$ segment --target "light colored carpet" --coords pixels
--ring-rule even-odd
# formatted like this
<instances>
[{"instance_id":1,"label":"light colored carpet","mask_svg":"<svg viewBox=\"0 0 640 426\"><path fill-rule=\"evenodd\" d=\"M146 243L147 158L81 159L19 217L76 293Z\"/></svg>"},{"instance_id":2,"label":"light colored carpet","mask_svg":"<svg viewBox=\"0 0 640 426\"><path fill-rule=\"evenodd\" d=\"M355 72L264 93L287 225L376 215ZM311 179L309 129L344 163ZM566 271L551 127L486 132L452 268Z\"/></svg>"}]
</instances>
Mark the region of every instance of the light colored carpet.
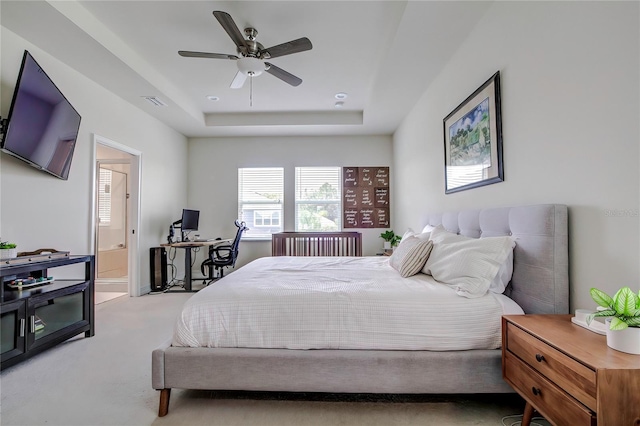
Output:
<instances>
[{"instance_id":1,"label":"light colored carpet","mask_svg":"<svg viewBox=\"0 0 640 426\"><path fill-rule=\"evenodd\" d=\"M0 374L1 392L0 419L3 426L22 425L225 425L309 425L500 425L503 416L522 413L523 403L516 395L464 396L398 396L290 394L282 393L244 393L173 390L168 417L157 418L159 393L151 388L151 350L171 336L174 319L190 294L167 293L134 298L121 297L96 306L96 334L93 338L76 337L29 360L5 370Z\"/></svg>"},{"instance_id":2,"label":"light colored carpet","mask_svg":"<svg viewBox=\"0 0 640 426\"><path fill-rule=\"evenodd\" d=\"M100 291L102 292L96 292L95 295L95 305L100 304L117 298L128 294L124 292L104 292Z\"/></svg>"}]
</instances>

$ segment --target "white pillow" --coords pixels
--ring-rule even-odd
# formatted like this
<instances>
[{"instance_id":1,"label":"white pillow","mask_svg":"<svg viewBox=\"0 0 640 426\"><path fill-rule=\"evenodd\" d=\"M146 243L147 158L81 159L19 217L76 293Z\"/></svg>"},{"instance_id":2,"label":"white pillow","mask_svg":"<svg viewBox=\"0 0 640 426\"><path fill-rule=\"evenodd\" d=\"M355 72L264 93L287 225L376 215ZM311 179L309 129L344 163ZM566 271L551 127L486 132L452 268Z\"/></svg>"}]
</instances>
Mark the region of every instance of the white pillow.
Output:
<instances>
[{"instance_id":1,"label":"white pillow","mask_svg":"<svg viewBox=\"0 0 640 426\"><path fill-rule=\"evenodd\" d=\"M408 228L403 235L400 241L400 243L408 237L410 236L414 236L420 239L425 240L429 240L430 238L430 232L424 232L420 234L416 234L411 228Z\"/></svg>"},{"instance_id":2,"label":"white pillow","mask_svg":"<svg viewBox=\"0 0 640 426\"><path fill-rule=\"evenodd\" d=\"M516 242L512 240L512 249L507 257L500 267L500 269L489 285L489 291L501 294L505 291L511 280L511 276L513 275L513 250L516 246ZM451 241L462 241L471 239L471 238L449 232L440 224L436 233L436 238L442 242ZM431 275L431 272L425 269L421 272ZM431 227L431 231L436 228L428 224L425 228Z\"/></svg>"},{"instance_id":3,"label":"white pillow","mask_svg":"<svg viewBox=\"0 0 640 426\"><path fill-rule=\"evenodd\" d=\"M389 261L391 267L397 270L402 277L409 277L420 272L431 252L433 245L431 241L424 239L420 239L415 236L407 236L394 251Z\"/></svg>"},{"instance_id":4,"label":"white pillow","mask_svg":"<svg viewBox=\"0 0 640 426\"><path fill-rule=\"evenodd\" d=\"M430 274L438 281L453 287L459 295L470 298L483 296L489 290L502 265L513 251L515 244L511 237L489 237L476 239L450 233L441 226L437 226L431 233L431 239L435 245L422 271Z\"/></svg>"},{"instance_id":5,"label":"white pillow","mask_svg":"<svg viewBox=\"0 0 640 426\"><path fill-rule=\"evenodd\" d=\"M492 281L489 288L489 291L500 294L504 293L505 290L511 280L513 273L513 248L515 248L515 241L513 246L506 259L502 264L497 274Z\"/></svg>"},{"instance_id":6,"label":"white pillow","mask_svg":"<svg viewBox=\"0 0 640 426\"><path fill-rule=\"evenodd\" d=\"M413 228L408 228L405 232L401 238L400 243L408 237L410 236L414 236L415 234L415 232L411 229Z\"/></svg>"},{"instance_id":7,"label":"white pillow","mask_svg":"<svg viewBox=\"0 0 640 426\"><path fill-rule=\"evenodd\" d=\"M427 224L428 225L425 225L422 231L422 233L430 233L435 227L431 225Z\"/></svg>"},{"instance_id":8,"label":"white pillow","mask_svg":"<svg viewBox=\"0 0 640 426\"><path fill-rule=\"evenodd\" d=\"M431 232L422 232L422 233L415 235L418 239L429 241L430 239Z\"/></svg>"}]
</instances>

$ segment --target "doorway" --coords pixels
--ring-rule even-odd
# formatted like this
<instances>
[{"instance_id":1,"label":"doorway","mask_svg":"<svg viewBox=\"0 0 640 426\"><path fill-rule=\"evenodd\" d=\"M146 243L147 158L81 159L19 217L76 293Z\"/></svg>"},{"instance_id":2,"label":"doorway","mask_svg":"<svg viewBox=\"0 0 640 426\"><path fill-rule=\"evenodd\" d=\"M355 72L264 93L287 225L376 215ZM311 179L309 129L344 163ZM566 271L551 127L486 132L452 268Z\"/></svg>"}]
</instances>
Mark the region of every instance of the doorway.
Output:
<instances>
[{"instance_id":1,"label":"doorway","mask_svg":"<svg viewBox=\"0 0 640 426\"><path fill-rule=\"evenodd\" d=\"M136 296L140 294L138 273L139 269L138 242L137 232L139 220L140 153L130 148L94 134L94 152L93 219L93 244L96 262L95 266L96 274L95 287L97 304L124 295Z\"/></svg>"},{"instance_id":2,"label":"doorway","mask_svg":"<svg viewBox=\"0 0 640 426\"><path fill-rule=\"evenodd\" d=\"M108 149L99 148L97 166L98 170L97 207L96 266L96 287L98 291L123 292L128 293L128 238L127 225L128 199L130 195L128 185L130 170L129 162L124 163L123 160L105 160L101 152Z\"/></svg>"}]
</instances>

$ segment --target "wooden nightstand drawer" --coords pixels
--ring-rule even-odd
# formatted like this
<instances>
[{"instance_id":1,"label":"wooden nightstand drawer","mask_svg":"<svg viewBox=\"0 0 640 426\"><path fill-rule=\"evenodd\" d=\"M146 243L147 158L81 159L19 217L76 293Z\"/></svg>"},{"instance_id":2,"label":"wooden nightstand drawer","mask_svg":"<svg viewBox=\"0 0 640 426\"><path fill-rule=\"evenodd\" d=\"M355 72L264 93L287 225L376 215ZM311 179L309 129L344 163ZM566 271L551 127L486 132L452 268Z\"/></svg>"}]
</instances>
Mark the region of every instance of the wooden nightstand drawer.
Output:
<instances>
[{"instance_id":1,"label":"wooden nightstand drawer","mask_svg":"<svg viewBox=\"0 0 640 426\"><path fill-rule=\"evenodd\" d=\"M507 349L516 355L535 370L568 392L585 405L595 411L597 409L596 402L596 373L587 367L512 324L508 322L507 331Z\"/></svg>"},{"instance_id":2,"label":"wooden nightstand drawer","mask_svg":"<svg viewBox=\"0 0 640 426\"><path fill-rule=\"evenodd\" d=\"M640 393L640 357L613 350L606 345L606 337L592 332L572 323L570 315L539 314L535 315L503 315L502 330L503 378L527 400L522 424L528 426L535 408L555 424L583 424L595 415L597 426L640 426L640 405L637 400Z\"/></svg>"},{"instance_id":3,"label":"wooden nightstand drawer","mask_svg":"<svg viewBox=\"0 0 640 426\"><path fill-rule=\"evenodd\" d=\"M558 426L565 425L572 426L587 425L592 426L596 424L595 414L548 380L512 354L506 351L504 362L505 376L512 386L540 412L550 421Z\"/></svg>"}]
</instances>

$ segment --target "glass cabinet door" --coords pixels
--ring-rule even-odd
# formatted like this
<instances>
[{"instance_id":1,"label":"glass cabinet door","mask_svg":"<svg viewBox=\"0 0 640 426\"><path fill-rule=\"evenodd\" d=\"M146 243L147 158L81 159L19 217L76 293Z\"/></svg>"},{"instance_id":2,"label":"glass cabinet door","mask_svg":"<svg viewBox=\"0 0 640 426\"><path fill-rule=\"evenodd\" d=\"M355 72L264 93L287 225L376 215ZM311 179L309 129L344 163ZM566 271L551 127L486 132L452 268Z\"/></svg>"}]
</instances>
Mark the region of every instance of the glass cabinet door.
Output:
<instances>
[{"instance_id":1,"label":"glass cabinet door","mask_svg":"<svg viewBox=\"0 0 640 426\"><path fill-rule=\"evenodd\" d=\"M88 288L85 284L84 288L72 287L63 292L54 292L47 294L48 298L40 297L34 300L30 300L27 314L29 323L28 327L30 332L28 340L28 344L29 348L46 343L60 336L60 332L64 330L65 334L75 328L79 328L89 323L86 315L89 299L87 294Z\"/></svg>"},{"instance_id":2,"label":"glass cabinet door","mask_svg":"<svg viewBox=\"0 0 640 426\"><path fill-rule=\"evenodd\" d=\"M35 315L31 317L32 325L32 329L35 333L35 339L38 340L83 320L83 292L76 293L55 298L48 301L35 309Z\"/></svg>"},{"instance_id":3,"label":"glass cabinet door","mask_svg":"<svg viewBox=\"0 0 640 426\"><path fill-rule=\"evenodd\" d=\"M17 302L3 304L0 316L0 354L2 361L9 359L17 355L24 353L25 347L26 319L26 314L25 301L15 301Z\"/></svg>"}]
</instances>

